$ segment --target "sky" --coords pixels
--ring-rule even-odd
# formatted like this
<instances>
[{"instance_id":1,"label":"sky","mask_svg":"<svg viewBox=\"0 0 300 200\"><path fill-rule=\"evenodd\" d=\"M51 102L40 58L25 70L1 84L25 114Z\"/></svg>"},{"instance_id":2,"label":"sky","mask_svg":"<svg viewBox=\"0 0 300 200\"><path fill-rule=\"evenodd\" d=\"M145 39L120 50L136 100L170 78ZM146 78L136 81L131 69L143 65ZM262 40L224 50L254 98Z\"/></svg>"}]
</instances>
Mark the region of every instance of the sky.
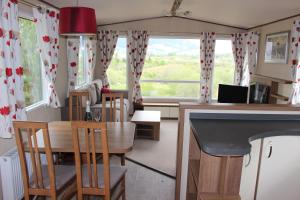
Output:
<instances>
[{"instance_id":1,"label":"sky","mask_svg":"<svg viewBox=\"0 0 300 200\"><path fill-rule=\"evenodd\" d=\"M200 40L198 39L192 39L164 38L150 38L149 42L149 46L147 52L148 55L166 55L170 54L185 55L199 55L200 53ZM230 40L217 40L215 49L215 53L218 54L225 54L232 53L232 49L231 42ZM118 41L117 45L117 49L120 54L122 54L126 55L126 39L124 38L119 38Z\"/></svg>"}]
</instances>

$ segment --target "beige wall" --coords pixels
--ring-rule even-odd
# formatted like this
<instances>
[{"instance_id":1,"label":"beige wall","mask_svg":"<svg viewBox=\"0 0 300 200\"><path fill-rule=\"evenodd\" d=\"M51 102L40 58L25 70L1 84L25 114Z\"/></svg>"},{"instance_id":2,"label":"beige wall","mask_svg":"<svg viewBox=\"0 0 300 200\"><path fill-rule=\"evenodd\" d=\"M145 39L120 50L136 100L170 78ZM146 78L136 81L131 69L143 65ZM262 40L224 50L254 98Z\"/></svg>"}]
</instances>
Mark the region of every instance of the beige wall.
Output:
<instances>
[{"instance_id":1,"label":"beige wall","mask_svg":"<svg viewBox=\"0 0 300 200\"><path fill-rule=\"evenodd\" d=\"M120 31L124 34L129 30L145 30L149 31L150 35L163 36L182 36L195 37L199 37L201 32L215 32L219 35L227 35L236 32L241 32L246 30L244 30L230 27L208 23L192 20L182 18L172 17L162 17L162 18L143 20L132 22L123 23L103 26L99 26L100 29L112 30L116 30ZM131 99L133 84L132 79L133 81L132 74L128 71L128 78L129 98ZM95 78L101 78L101 73L103 69L98 59L95 70Z\"/></svg>"},{"instance_id":2,"label":"beige wall","mask_svg":"<svg viewBox=\"0 0 300 200\"><path fill-rule=\"evenodd\" d=\"M276 64L264 63L264 59L265 45L266 35L268 34L286 31L290 31L292 27L293 21L300 18L300 17L297 17L278 22L264 26L257 28L251 30L259 31L260 35L259 54L258 61L258 65L257 74L278 78L282 79L291 80L291 65L290 58L288 64Z\"/></svg>"},{"instance_id":3,"label":"beige wall","mask_svg":"<svg viewBox=\"0 0 300 200\"><path fill-rule=\"evenodd\" d=\"M267 25L253 29L252 30L254 31L258 31L260 34L259 52L258 59L258 67L256 73L257 74L276 78L288 80L292 80L291 73L291 62L289 58L288 60L288 64L275 64L265 63L264 60L265 47L266 35L268 34L281 32L286 31L290 31L292 27L293 21L300 18L300 17L296 17L294 18L293 18L278 22ZM290 94L291 89L291 85L287 85L281 84L283 85L279 85L279 94L286 96L289 96ZM278 101L278 103L285 103L287 102Z\"/></svg>"}]
</instances>

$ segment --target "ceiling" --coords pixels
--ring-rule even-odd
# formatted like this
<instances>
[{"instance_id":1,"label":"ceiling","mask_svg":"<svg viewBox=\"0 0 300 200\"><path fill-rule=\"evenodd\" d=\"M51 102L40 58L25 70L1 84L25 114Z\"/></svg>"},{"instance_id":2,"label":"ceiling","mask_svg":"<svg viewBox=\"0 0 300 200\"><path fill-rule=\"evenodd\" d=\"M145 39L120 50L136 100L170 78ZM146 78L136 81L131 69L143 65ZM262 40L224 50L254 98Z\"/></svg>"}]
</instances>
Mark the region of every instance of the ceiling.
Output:
<instances>
[{"instance_id":1,"label":"ceiling","mask_svg":"<svg viewBox=\"0 0 300 200\"><path fill-rule=\"evenodd\" d=\"M191 11L190 18L239 27L248 28L271 22L277 20L295 15L300 14L300 0L183 0L183 1L178 12ZM134 20L165 16L172 6L174 0L79 0L79 5L89 7L96 8L97 24L107 24L133 20ZM76 0L44 0L58 7L71 6L76 6Z\"/></svg>"}]
</instances>

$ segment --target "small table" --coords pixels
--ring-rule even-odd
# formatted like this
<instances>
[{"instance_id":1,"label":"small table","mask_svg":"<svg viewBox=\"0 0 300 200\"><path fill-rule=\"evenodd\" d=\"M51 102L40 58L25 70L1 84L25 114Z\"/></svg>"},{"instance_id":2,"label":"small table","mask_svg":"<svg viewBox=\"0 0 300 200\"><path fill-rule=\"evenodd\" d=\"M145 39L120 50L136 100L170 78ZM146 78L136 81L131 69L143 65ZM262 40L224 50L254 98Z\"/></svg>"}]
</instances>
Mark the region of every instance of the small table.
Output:
<instances>
[{"instance_id":1,"label":"small table","mask_svg":"<svg viewBox=\"0 0 300 200\"><path fill-rule=\"evenodd\" d=\"M160 111L135 111L135 112L131 120L133 123L137 124L137 131L141 130L139 131L151 130L152 138L152 139L157 140L161 139L160 138L160 120L161 122L160 115ZM138 125L143 126L149 126L153 129L142 129L144 128L139 129Z\"/></svg>"}]
</instances>

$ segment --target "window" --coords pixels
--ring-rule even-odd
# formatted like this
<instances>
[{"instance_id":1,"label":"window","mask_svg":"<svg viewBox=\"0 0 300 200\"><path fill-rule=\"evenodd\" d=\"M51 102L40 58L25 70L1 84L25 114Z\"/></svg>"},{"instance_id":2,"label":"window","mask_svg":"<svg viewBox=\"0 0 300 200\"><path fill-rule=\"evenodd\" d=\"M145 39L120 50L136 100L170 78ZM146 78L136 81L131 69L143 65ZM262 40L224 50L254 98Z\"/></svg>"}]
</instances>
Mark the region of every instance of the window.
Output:
<instances>
[{"instance_id":1,"label":"window","mask_svg":"<svg viewBox=\"0 0 300 200\"><path fill-rule=\"evenodd\" d=\"M212 99L217 99L218 95L218 85L221 84L233 84L234 82L234 76L235 64L232 51L232 44L230 39L218 39L216 40L215 53L215 64L213 78Z\"/></svg>"},{"instance_id":2,"label":"window","mask_svg":"<svg viewBox=\"0 0 300 200\"><path fill-rule=\"evenodd\" d=\"M28 106L43 100L43 91L42 74L41 61L40 56L38 51L37 40L36 29L35 25L33 21L27 19L19 18L20 30L21 49L22 53L22 64L24 68L24 88L25 102L26 106Z\"/></svg>"},{"instance_id":3,"label":"window","mask_svg":"<svg viewBox=\"0 0 300 200\"><path fill-rule=\"evenodd\" d=\"M80 36L80 43L79 54L78 69L76 85L78 87L85 84L87 80L87 76L85 64L84 65L85 57L85 52L84 41L83 36Z\"/></svg>"},{"instance_id":4,"label":"window","mask_svg":"<svg viewBox=\"0 0 300 200\"><path fill-rule=\"evenodd\" d=\"M127 47L127 41L126 37L119 37L117 43L115 51L109 67L107 71L107 75L109 80L111 90L112 89L117 89L122 90L127 89L127 55L126 51Z\"/></svg>"},{"instance_id":5,"label":"window","mask_svg":"<svg viewBox=\"0 0 300 200\"><path fill-rule=\"evenodd\" d=\"M145 63L141 80L142 94L144 97L159 98L193 98L191 99L199 98L200 84L200 39L171 38L160 38L150 38Z\"/></svg>"}]
</instances>

